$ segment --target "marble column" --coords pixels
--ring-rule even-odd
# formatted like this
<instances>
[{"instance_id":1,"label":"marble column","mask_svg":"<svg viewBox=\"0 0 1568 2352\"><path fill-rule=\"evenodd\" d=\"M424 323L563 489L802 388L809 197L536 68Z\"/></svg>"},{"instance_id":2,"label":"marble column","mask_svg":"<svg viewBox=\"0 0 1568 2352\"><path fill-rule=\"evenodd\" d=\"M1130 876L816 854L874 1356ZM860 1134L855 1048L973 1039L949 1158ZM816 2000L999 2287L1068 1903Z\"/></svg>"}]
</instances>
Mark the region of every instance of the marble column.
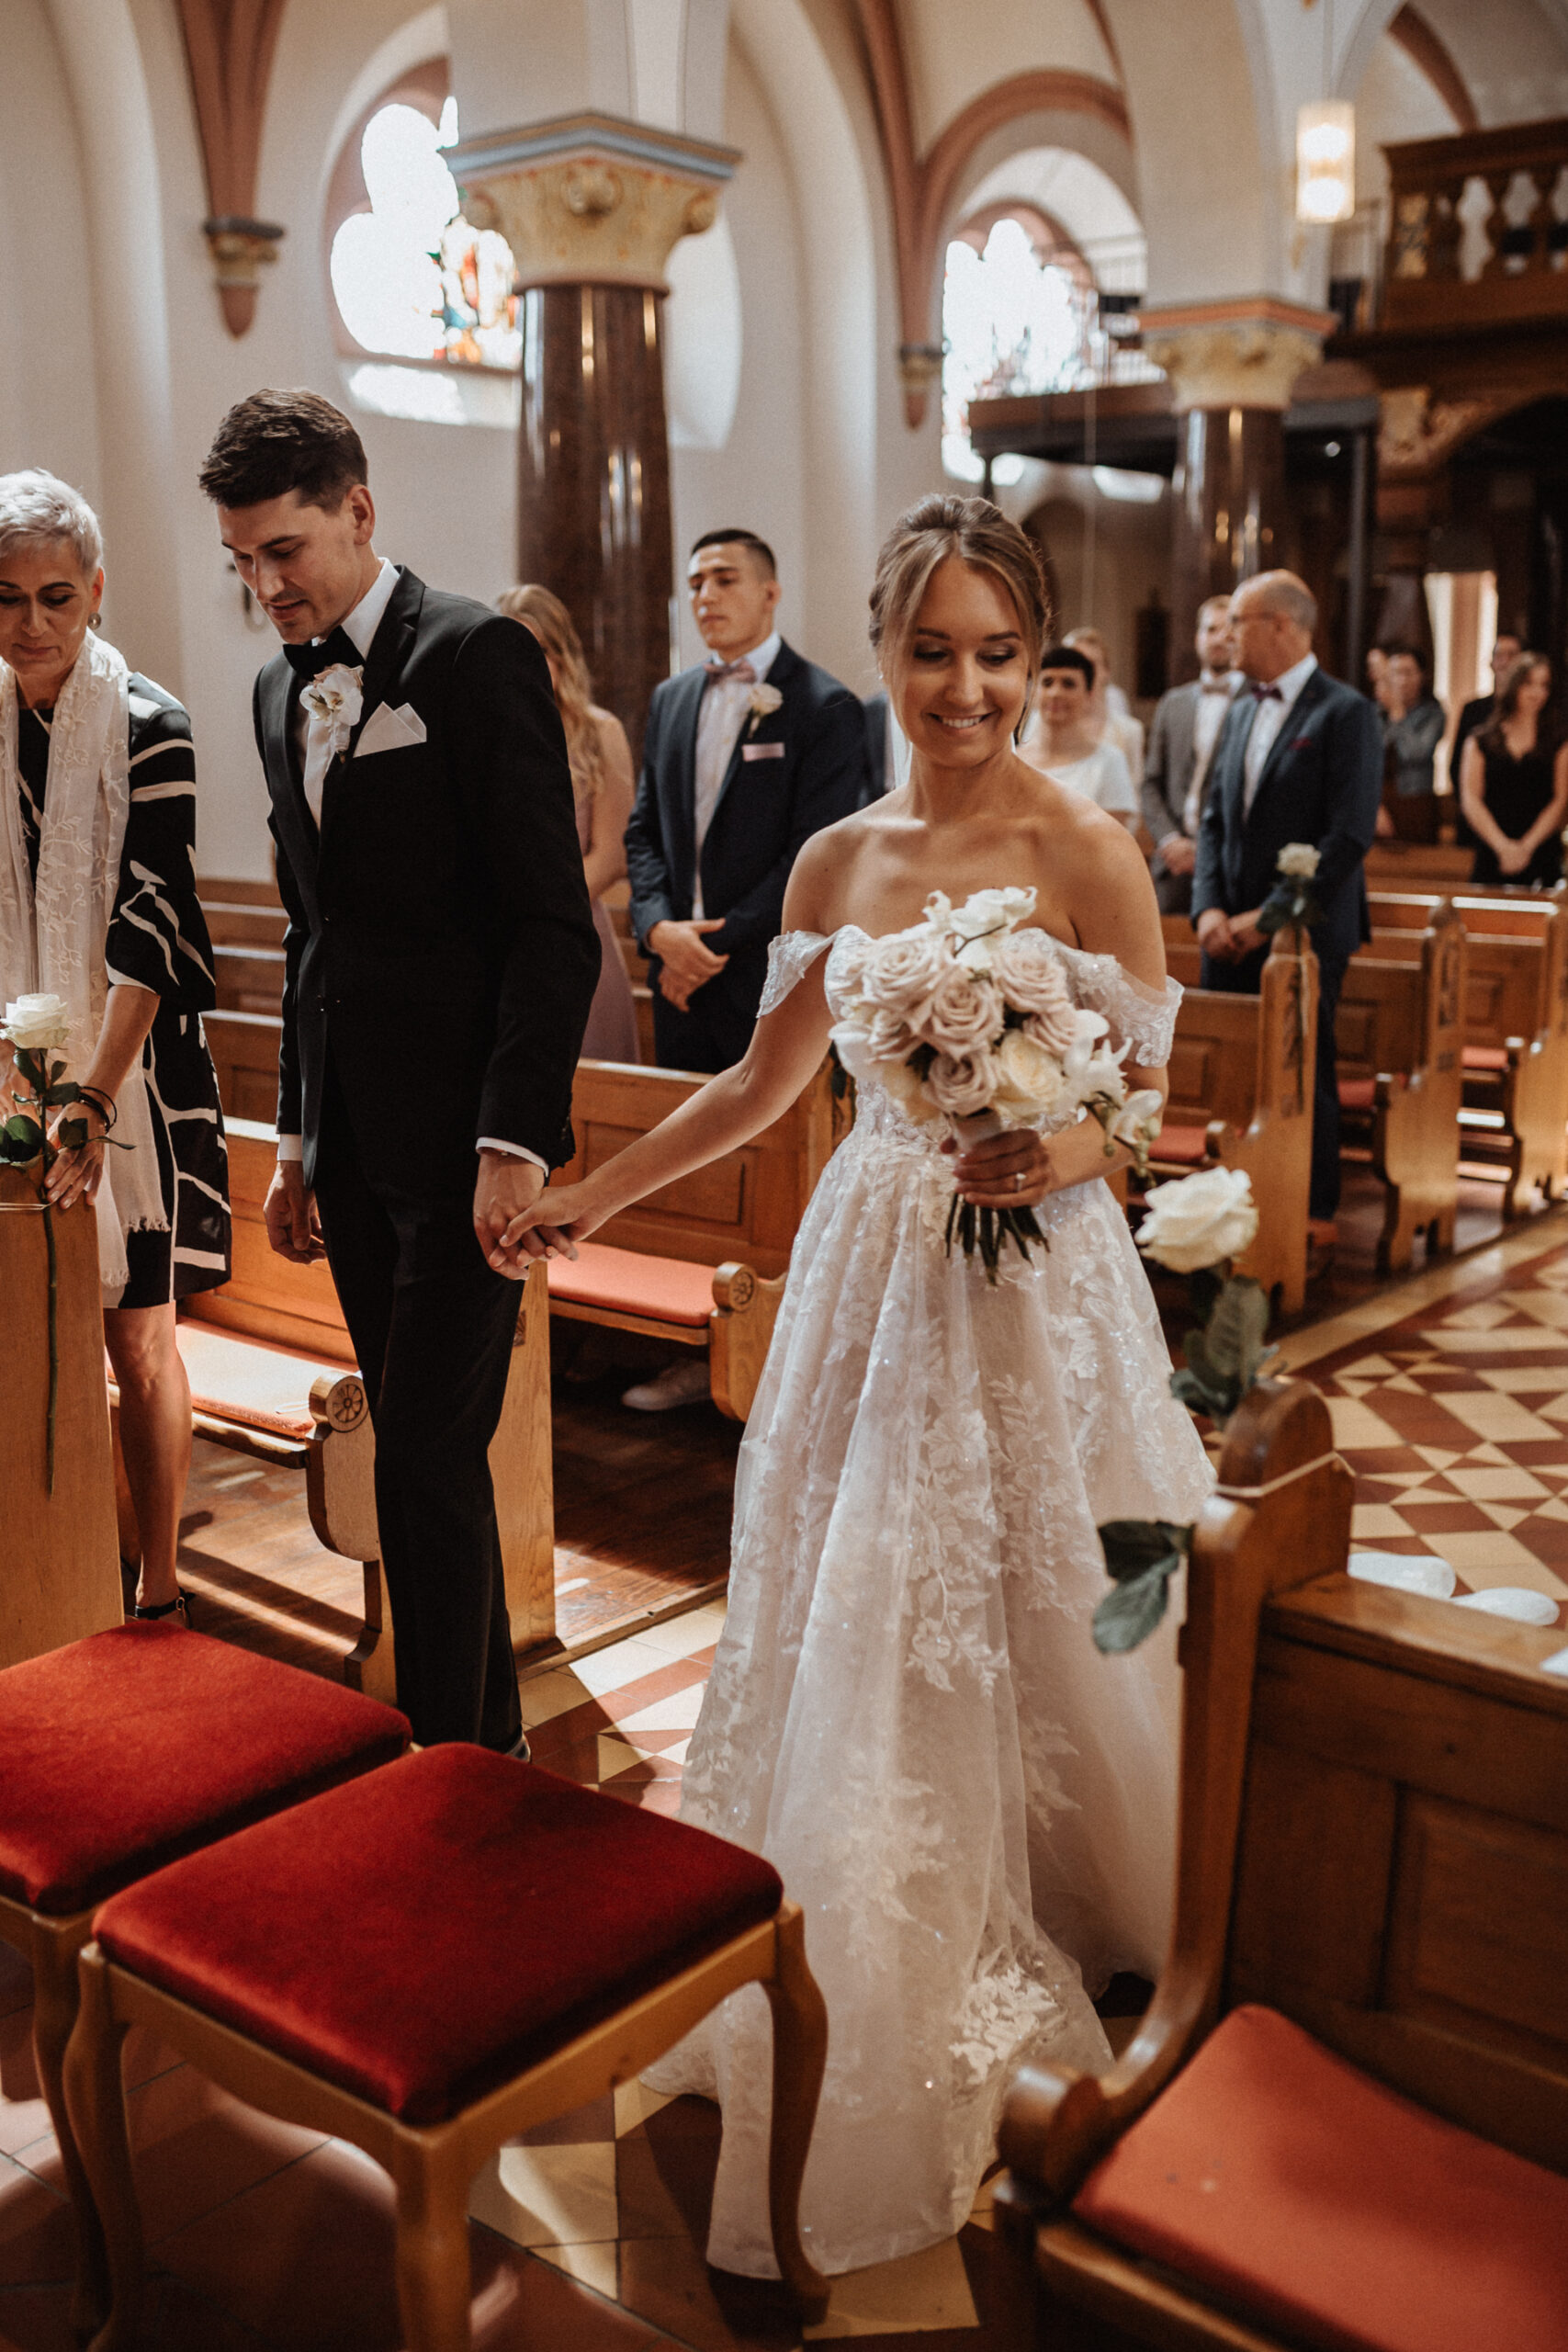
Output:
<instances>
[{"instance_id":1,"label":"marble column","mask_svg":"<svg viewBox=\"0 0 1568 2352\"><path fill-rule=\"evenodd\" d=\"M1178 421L1178 459L1173 489L1171 679L1176 684L1198 674L1193 643L1198 609L1209 596L1231 594L1245 579L1288 562L1283 418L1296 378L1320 356L1323 335L1334 322L1328 315L1265 298L1243 302L1215 302L1145 311L1142 320L1143 348L1169 377Z\"/></svg>"},{"instance_id":2,"label":"marble column","mask_svg":"<svg viewBox=\"0 0 1568 2352\"><path fill-rule=\"evenodd\" d=\"M606 117L586 115L466 141L449 155L469 220L504 234L518 264L523 353L518 490L518 579L538 581L562 597L576 622L601 700L621 718L638 753L651 690L671 670L673 557L662 350L666 259L681 236L704 232L716 218L718 192L739 159L734 150Z\"/></svg>"}]
</instances>

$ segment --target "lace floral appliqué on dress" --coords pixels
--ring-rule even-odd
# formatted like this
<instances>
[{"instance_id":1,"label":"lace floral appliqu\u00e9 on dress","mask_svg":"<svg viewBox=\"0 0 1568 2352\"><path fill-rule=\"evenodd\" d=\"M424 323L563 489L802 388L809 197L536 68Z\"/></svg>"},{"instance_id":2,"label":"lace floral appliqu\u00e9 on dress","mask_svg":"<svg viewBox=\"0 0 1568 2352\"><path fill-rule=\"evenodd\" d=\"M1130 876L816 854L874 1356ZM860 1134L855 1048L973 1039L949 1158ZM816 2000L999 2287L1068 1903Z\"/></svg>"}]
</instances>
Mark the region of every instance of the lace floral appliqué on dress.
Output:
<instances>
[{"instance_id":1,"label":"lace floral appliqu\u00e9 on dress","mask_svg":"<svg viewBox=\"0 0 1568 2352\"><path fill-rule=\"evenodd\" d=\"M1095 1181L1051 1197L1038 1213L1051 1249L1032 1262L1005 1261L998 1286L942 1247L953 1163L872 1083L808 1209L738 1468L728 1618L686 1762L682 1816L771 1857L805 1912L807 1954L829 2005L829 2068L802 2200L804 2239L818 2266L833 2274L908 2254L961 2228L991 2154L1001 2096L1021 2061L1042 2052L1100 2072L1111 2054L1087 1994L1122 1967L1154 1975L1162 1961L1173 1871L1177 1693L1173 1631L1120 1659L1095 1651L1089 1621L1106 1587L1097 1523L1111 1517L1193 1518L1213 1484L1201 1442L1168 1390L1169 1362L1144 1270L1110 1189ZM765 2190L770 2034L763 1996L749 1987L651 2073L656 2088L717 2096L725 2113L708 2256L735 2272L773 2275ZM1062 948L1073 989L1150 1068L1167 1059L1179 989L1145 989L1107 957ZM827 953L827 1001L836 1018L865 933L775 941L761 1012L772 1012Z\"/></svg>"}]
</instances>

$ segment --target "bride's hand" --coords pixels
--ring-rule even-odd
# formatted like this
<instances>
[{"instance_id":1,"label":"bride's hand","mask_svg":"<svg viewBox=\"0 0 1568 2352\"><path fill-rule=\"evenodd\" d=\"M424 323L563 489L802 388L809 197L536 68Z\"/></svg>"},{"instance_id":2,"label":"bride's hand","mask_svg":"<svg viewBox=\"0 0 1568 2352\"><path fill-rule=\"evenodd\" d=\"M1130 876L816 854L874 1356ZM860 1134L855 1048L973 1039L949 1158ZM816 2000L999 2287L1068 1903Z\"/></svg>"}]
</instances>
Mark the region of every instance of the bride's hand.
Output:
<instances>
[{"instance_id":1,"label":"bride's hand","mask_svg":"<svg viewBox=\"0 0 1568 2352\"><path fill-rule=\"evenodd\" d=\"M533 1204L510 1221L501 1238L500 1247L506 1251L519 1247L525 1255L536 1258L577 1258L576 1243L596 1229L611 1212L607 1206L596 1204L591 1181L573 1185L551 1185L542 1192Z\"/></svg>"},{"instance_id":2,"label":"bride's hand","mask_svg":"<svg viewBox=\"0 0 1568 2352\"><path fill-rule=\"evenodd\" d=\"M957 1188L964 1200L976 1206L999 1208L1038 1205L1056 1186L1049 1141L1032 1129L1012 1129L981 1141L956 1159L954 1170ZM943 1151L956 1152L956 1144L951 1140L942 1145Z\"/></svg>"}]
</instances>

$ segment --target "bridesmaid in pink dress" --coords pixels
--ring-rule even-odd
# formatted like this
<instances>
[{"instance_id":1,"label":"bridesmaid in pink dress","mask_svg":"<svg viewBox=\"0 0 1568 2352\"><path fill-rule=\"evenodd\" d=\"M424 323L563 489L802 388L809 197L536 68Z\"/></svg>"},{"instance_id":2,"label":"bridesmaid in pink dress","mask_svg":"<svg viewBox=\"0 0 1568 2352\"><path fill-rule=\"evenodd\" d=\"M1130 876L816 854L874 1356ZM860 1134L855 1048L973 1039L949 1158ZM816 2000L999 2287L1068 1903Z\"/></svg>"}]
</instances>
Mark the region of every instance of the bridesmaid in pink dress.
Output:
<instances>
[{"instance_id":1,"label":"bridesmaid in pink dress","mask_svg":"<svg viewBox=\"0 0 1568 2352\"><path fill-rule=\"evenodd\" d=\"M602 894L626 875L624 834L632 809L635 787L629 743L619 719L592 700L592 682L577 631L564 605L547 589L531 582L505 591L497 608L529 629L544 650L566 735L586 878L603 952L601 972L581 1049L583 1057L633 1063L639 1061L634 1000L620 945Z\"/></svg>"}]
</instances>

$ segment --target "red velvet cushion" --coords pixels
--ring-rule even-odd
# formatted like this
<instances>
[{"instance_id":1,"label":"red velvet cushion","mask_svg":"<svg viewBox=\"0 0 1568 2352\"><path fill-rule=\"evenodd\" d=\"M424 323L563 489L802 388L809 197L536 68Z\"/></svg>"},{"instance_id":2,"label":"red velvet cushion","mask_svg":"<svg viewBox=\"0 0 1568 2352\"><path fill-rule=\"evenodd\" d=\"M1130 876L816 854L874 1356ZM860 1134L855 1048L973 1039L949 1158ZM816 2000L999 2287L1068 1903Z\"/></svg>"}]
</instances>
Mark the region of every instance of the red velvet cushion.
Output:
<instances>
[{"instance_id":1,"label":"red velvet cushion","mask_svg":"<svg viewBox=\"0 0 1568 2352\"><path fill-rule=\"evenodd\" d=\"M1244 2006L1225 2018L1189 2065L1092 2174L1073 2202L1075 2214L1107 2237L1220 2295L1240 2312L1326 2352L1564 2352L1568 2345L1568 2181L1441 2120L1373 2082L1272 2010Z\"/></svg>"},{"instance_id":2,"label":"red velvet cushion","mask_svg":"<svg viewBox=\"0 0 1568 2352\"><path fill-rule=\"evenodd\" d=\"M1183 1166L1202 1164L1208 1158L1206 1128L1164 1125L1149 1152L1153 1161Z\"/></svg>"},{"instance_id":3,"label":"red velvet cushion","mask_svg":"<svg viewBox=\"0 0 1568 2352\"><path fill-rule=\"evenodd\" d=\"M665 1259L600 1244L581 1243L577 1261L555 1259L548 1261L548 1284L550 1298L705 1329L714 1312L713 1268L682 1261Z\"/></svg>"},{"instance_id":4,"label":"red velvet cushion","mask_svg":"<svg viewBox=\"0 0 1568 2352\"><path fill-rule=\"evenodd\" d=\"M1508 1068L1508 1056L1506 1049L1467 1046L1462 1050L1462 1068L1478 1071L1503 1072Z\"/></svg>"},{"instance_id":5,"label":"red velvet cushion","mask_svg":"<svg viewBox=\"0 0 1568 2352\"><path fill-rule=\"evenodd\" d=\"M166 1623L131 1623L0 1671L0 1892L52 1916L80 1911L175 1858L400 1754L411 1731L402 1714L321 1678Z\"/></svg>"},{"instance_id":6,"label":"red velvet cushion","mask_svg":"<svg viewBox=\"0 0 1568 2352\"><path fill-rule=\"evenodd\" d=\"M433 1747L176 1864L114 1898L95 1921L100 1945L126 1967L398 2117L420 2124L442 2120L779 1908L783 1884L767 1861L701 1831L472 1746Z\"/></svg>"}]
</instances>

